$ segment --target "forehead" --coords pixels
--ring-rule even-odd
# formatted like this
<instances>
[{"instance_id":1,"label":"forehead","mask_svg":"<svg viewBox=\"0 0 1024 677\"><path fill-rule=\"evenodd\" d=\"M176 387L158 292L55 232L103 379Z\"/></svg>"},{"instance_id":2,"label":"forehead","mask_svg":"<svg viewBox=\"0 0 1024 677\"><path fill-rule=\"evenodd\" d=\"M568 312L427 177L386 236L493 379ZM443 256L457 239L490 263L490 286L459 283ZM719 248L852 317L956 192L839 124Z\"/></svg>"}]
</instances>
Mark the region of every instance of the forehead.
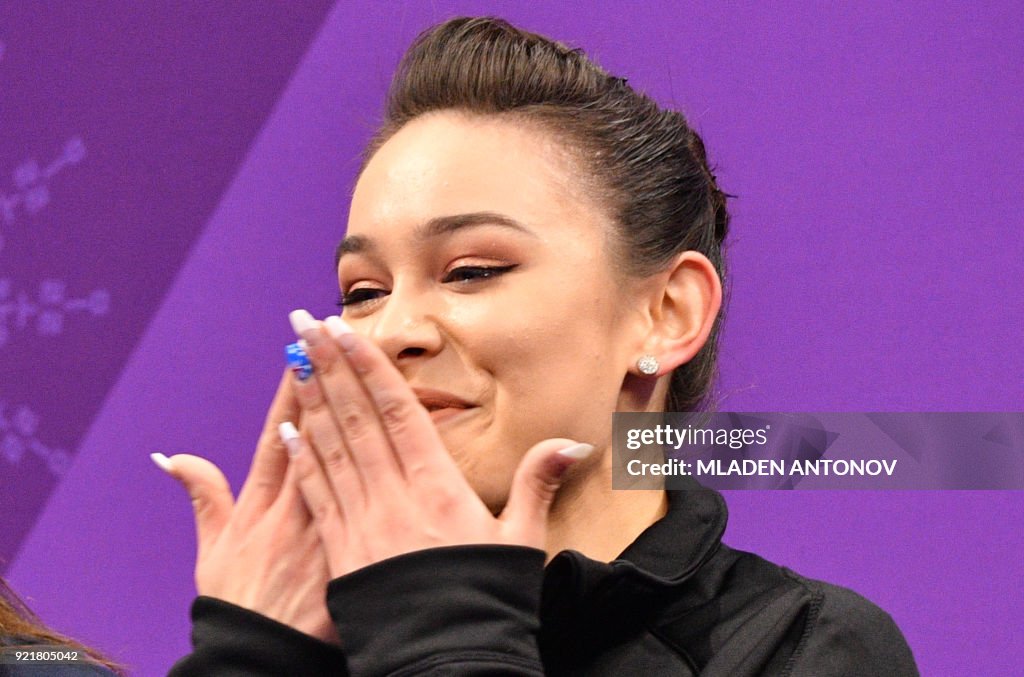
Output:
<instances>
[{"instance_id":1,"label":"forehead","mask_svg":"<svg viewBox=\"0 0 1024 677\"><path fill-rule=\"evenodd\" d=\"M437 216L486 211L503 213L524 223L541 226L571 217L577 221L599 219L600 213L583 194L571 157L553 135L537 126L510 118L476 116L453 111L426 114L406 124L379 149L366 167L354 190L347 234L369 234L378 230L415 226Z\"/></svg>"}]
</instances>

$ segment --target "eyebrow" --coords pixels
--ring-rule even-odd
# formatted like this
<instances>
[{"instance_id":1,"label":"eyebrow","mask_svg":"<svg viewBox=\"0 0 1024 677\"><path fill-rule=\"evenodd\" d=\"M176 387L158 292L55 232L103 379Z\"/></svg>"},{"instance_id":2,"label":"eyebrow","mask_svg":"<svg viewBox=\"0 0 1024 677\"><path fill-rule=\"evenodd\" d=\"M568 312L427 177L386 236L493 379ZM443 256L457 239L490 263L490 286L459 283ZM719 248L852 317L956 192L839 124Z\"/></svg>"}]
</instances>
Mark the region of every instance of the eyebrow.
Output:
<instances>
[{"instance_id":1,"label":"eyebrow","mask_svg":"<svg viewBox=\"0 0 1024 677\"><path fill-rule=\"evenodd\" d=\"M450 234L461 229L486 225L496 225L519 231L537 238L535 233L519 222L505 215L495 212L484 211L436 217L417 227L413 235L414 239L422 241ZM343 238L337 248L335 258L335 268L345 254L372 252L376 247L373 240L365 236L354 235Z\"/></svg>"}]
</instances>

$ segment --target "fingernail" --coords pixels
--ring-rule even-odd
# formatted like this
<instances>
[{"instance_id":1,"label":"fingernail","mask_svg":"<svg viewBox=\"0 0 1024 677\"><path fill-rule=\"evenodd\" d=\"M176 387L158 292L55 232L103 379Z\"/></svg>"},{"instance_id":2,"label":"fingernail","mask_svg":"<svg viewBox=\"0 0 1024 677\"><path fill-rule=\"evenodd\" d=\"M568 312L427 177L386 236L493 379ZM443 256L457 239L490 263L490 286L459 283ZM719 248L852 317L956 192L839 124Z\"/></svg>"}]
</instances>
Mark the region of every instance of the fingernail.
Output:
<instances>
[{"instance_id":1,"label":"fingernail","mask_svg":"<svg viewBox=\"0 0 1024 677\"><path fill-rule=\"evenodd\" d=\"M309 380L313 373L313 369L312 364L301 341L299 342L285 345L286 363L288 367L299 382L305 382Z\"/></svg>"},{"instance_id":2,"label":"fingernail","mask_svg":"<svg viewBox=\"0 0 1024 677\"><path fill-rule=\"evenodd\" d=\"M299 450L300 435L297 429L293 423L289 421L285 421L280 424L278 428L279 436L286 446L289 454L292 458L297 455Z\"/></svg>"},{"instance_id":3,"label":"fingernail","mask_svg":"<svg viewBox=\"0 0 1024 677\"><path fill-rule=\"evenodd\" d=\"M576 460L581 460L587 458L594 451L595 447L592 445L584 443L579 443L560 450L556 453L564 457Z\"/></svg>"},{"instance_id":4,"label":"fingernail","mask_svg":"<svg viewBox=\"0 0 1024 677\"><path fill-rule=\"evenodd\" d=\"M319 329L321 323L316 320L309 312L303 309L297 309L289 313L289 320L296 335L304 339L311 345L315 345L320 333Z\"/></svg>"},{"instance_id":5,"label":"fingernail","mask_svg":"<svg viewBox=\"0 0 1024 677\"><path fill-rule=\"evenodd\" d=\"M338 316L331 316L326 319L325 323L331 336L335 339L344 351L351 352L357 343L354 330Z\"/></svg>"},{"instance_id":6,"label":"fingernail","mask_svg":"<svg viewBox=\"0 0 1024 677\"><path fill-rule=\"evenodd\" d=\"M171 460L165 455L161 453L151 453L150 458L160 469L169 474L173 474L173 465Z\"/></svg>"},{"instance_id":7,"label":"fingernail","mask_svg":"<svg viewBox=\"0 0 1024 677\"><path fill-rule=\"evenodd\" d=\"M340 317L335 315L327 317L324 322L329 334L332 338L337 339L344 335L354 333L354 330Z\"/></svg>"},{"instance_id":8,"label":"fingernail","mask_svg":"<svg viewBox=\"0 0 1024 677\"><path fill-rule=\"evenodd\" d=\"M309 312L304 309L297 309L289 312L289 320L293 329L298 336L302 336L305 331L318 328L319 323L313 317Z\"/></svg>"}]
</instances>

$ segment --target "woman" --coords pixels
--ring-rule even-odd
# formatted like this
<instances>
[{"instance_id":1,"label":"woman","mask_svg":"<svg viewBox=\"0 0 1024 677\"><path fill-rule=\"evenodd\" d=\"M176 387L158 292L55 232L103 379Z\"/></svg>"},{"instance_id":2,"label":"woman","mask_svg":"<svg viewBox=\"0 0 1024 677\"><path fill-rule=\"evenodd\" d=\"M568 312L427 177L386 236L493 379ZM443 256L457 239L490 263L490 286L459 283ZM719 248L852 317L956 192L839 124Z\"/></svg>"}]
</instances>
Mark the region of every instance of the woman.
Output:
<instances>
[{"instance_id":1,"label":"woman","mask_svg":"<svg viewBox=\"0 0 1024 677\"><path fill-rule=\"evenodd\" d=\"M15 593L4 580L0 577L0 677L15 677L35 675L108 676L121 674L120 668L94 650L47 627ZM29 660L41 653L40 660Z\"/></svg>"},{"instance_id":2,"label":"woman","mask_svg":"<svg viewBox=\"0 0 1024 677\"><path fill-rule=\"evenodd\" d=\"M188 488L196 508L198 539L193 651L172 674L586 674L590 675L917 674L910 651L889 616L852 592L811 580L721 544L727 511L719 494L698 487L678 492L611 490L611 411L690 411L707 406L715 364L724 272L721 250L728 223L725 199L706 163L703 144L678 113L661 108L574 50L493 19L453 19L426 32L409 48L392 85L385 123L367 150L337 261L345 317L318 322L301 310L290 319L313 365L284 376L237 504L220 472L204 459L183 455L155 460Z\"/></svg>"}]
</instances>

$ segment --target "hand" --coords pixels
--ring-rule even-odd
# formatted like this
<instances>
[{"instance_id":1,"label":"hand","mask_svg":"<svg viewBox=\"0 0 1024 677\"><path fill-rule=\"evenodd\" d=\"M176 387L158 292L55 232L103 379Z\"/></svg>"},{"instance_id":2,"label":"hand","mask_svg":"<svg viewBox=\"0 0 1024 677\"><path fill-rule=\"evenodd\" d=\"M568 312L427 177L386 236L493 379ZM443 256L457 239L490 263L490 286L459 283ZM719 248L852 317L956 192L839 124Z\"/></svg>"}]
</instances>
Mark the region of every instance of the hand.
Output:
<instances>
[{"instance_id":1,"label":"hand","mask_svg":"<svg viewBox=\"0 0 1024 677\"><path fill-rule=\"evenodd\" d=\"M287 453L278 431L279 424L294 417L299 412L288 382L291 376L286 372L268 413L246 481L236 503L222 471L207 459L184 454L154 460L185 486L191 498L195 514L198 546L195 576L198 593L223 600L254 611L325 641L339 643L326 607L326 587L329 577L326 560L317 531L299 493L295 471L289 467Z\"/></svg>"},{"instance_id":2,"label":"hand","mask_svg":"<svg viewBox=\"0 0 1024 677\"><path fill-rule=\"evenodd\" d=\"M470 544L504 544L544 548L549 508L567 468L594 448L564 439L548 439L531 448L516 471L507 505L499 517L494 517L469 485L441 441L430 416L390 360L370 341L355 334L336 316L322 326L301 310L292 321L305 341L315 376L305 382L293 381L293 387L304 416L303 435L288 442L300 488L325 548L331 577L338 577L390 557L426 548Z\"/></svg>"}]
</instances>

